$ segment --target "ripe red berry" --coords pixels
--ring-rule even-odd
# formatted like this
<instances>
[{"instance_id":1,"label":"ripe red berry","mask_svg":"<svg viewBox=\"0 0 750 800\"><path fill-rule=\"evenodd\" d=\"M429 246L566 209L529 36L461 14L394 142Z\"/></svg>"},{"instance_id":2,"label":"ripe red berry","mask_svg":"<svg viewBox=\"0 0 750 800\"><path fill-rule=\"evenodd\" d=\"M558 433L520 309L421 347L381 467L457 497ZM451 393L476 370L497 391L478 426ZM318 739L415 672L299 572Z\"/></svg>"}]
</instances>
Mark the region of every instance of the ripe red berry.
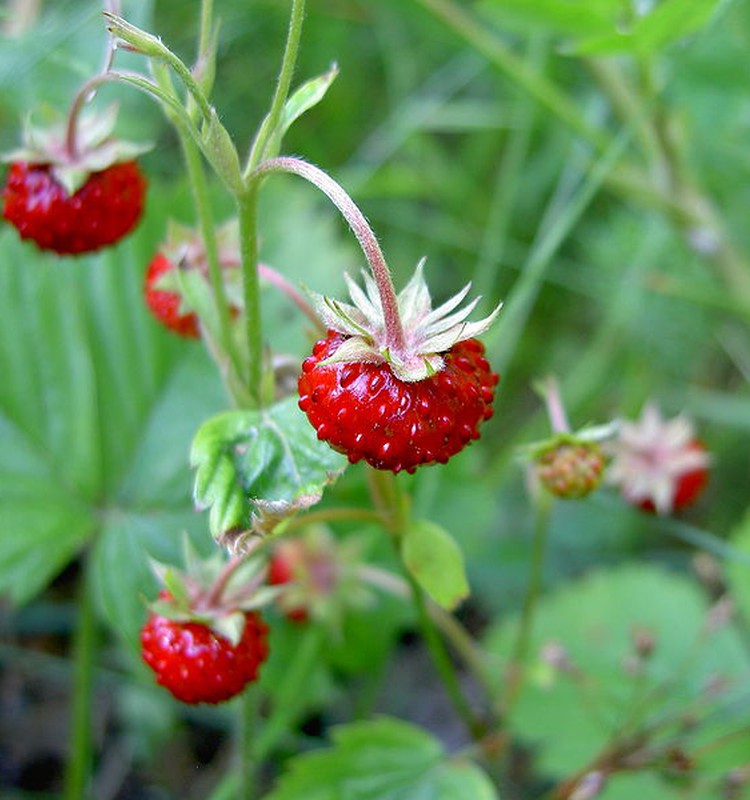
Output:
<instances>
[{"instance_id":1,"label":"ripe red berry","mask_svg":"<svg viewBox=\"0 0 750 800\"><path fill-rule=\"evenodd\" d=\"M135 161L117 162L97 172L92 172L80 188L72 194L53 176L50 164L19 161L12 163L5 190L3 216L16 227L23 239L31 239L42 249L51 250L59 254L76 254L95 251L120 240L134 228L142 213L146 186L146 181Z\"/></svg>"},{"instance_id":2,"label":"ripe red berry","mask_svg":"<svg viewBox=\"0 0 750 800\"><path fill-rule=\"evenodd\" d=\"M692 505L707 485L709 477L709 472L707 466L701 466L678 474L675 478L672 501L672 510L678 510ZM700 441L694 440L687 445L686 449L700 455L706 455L706 448ZM656 507L652 499L648 498L638 504L640 508L651 513L656 513Z\"/></svg>"},{"instance_id":3,"label":"ripe red berry","mask_svg":"<svg viewBox=\"0 0 750 800\"><path fill-rule=\"evenodd\" d=\"M644 510L661 514L669 514L694 502L707 483L711 458L703 444L696 438L691 421L683 415L664 420L658 408L650 404L645 406L639 420L621 423L617 438L607 445L612 460L606 476L609 483L618 487L628 502Z\"/></svg>"},{"instance_id":4,"label":"ripe red berry","mask_svg":"<svg viewBox=\"0 0 750 800\"><path fill-rule=\"evenodd\" d=\"M493 414L492 404L498 376L491 371L482 343L477 338L460 341L443 354L444 367L436 374L418 381L403 381L395 377L388 362L347 361L320 365L321 361L330 358L349 337L330 330L327 338L316 343L311 356L304 361L298 384L300 397L299 405L317 431L318 438L326 441L335 449L347 455L352 464L363 459L377 469L413 472L419 465L445 462L479 436L479 425Z\"/></svg>"},{"instance_id":5,"label":"ripe red berry","mask_svg":"<svg viewBox=\"0 0 750 800\"><path fill-rule=\"evenodd\" d=\"M260 665L266 660L268 654L267 637L268 627L256 612L245 612L244 632L236 645L203 623L176 621L151 612L141 632L140 636L143 659L156 674L157 682L169 690L176 699L189 704L208 703L221 703L240 693L247 684L257 679Z\"/></svg>"},{"instance_id":6,"label":"ripe red berry","mask_svg":"<svg viewBox=\"0 0 750 800\"><path fill-rule=\"evenodd\" d=\"M169 329L181 336L187 338L200 338L200 332L197 315L193 312L180 314L180 296L174 292L154 288L159 278L174 267L173 263L162 253L157 253L148 266L144 282L144 295L147 306L156 318Z\"/></svg>"}]
</instances>

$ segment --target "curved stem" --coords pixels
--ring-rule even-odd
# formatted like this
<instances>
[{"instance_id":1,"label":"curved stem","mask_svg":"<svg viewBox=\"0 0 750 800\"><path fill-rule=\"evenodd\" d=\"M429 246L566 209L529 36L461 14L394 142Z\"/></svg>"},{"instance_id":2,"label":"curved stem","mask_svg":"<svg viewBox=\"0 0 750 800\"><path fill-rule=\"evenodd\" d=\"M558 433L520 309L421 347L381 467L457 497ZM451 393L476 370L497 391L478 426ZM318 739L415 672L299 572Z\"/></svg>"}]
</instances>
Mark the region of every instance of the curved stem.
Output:
<instances>
[{"instance_id":1,"label":"curved stem","mask_svg":"<svg viewBox=\"0 0 750 800\"><path fill-rule=\"evenodd\" d=\"M292 0L292 6L286 43L279 74L269 113L263 122L254 141L248 159L247 174L265 157L265 151L270 138L279 124L289 92L298 54L305 8L305 0Z\"/></svg>"},{"instance_id":2,"label":"curved stem","mask_svg":"<svg viewBox=\"0 0 750 800\"><path fill-rule=\"evenodd\" d=\"M405 349L405 337L398 310L398 304L389 269L382 251L373 231L362 213L344 189L326 173L314 165L297 158L286 156L282 156L265 161L257 166L247 178L252 181L275 172L289 173L298 175L314 185L325 194L338 209L355 235L368 262L377 286L383 309L386 334L386 345L396 353L402 353Z\"/></svg>"},{"instance_id":3,"label":"curved stem","mask_svg":"<svg viewBox=\"0 0 750 800\"><path fill-rule=\"evenodd\" d=\"M92 764L92 719L93 681L95 665L96 635L92 578L88 559L84 557L83 568L79 591L77 624L74 643L74 678L71 732L71 753L66 767L63 800L79 800L86 796Z\"/></svg>"}]
</instances>

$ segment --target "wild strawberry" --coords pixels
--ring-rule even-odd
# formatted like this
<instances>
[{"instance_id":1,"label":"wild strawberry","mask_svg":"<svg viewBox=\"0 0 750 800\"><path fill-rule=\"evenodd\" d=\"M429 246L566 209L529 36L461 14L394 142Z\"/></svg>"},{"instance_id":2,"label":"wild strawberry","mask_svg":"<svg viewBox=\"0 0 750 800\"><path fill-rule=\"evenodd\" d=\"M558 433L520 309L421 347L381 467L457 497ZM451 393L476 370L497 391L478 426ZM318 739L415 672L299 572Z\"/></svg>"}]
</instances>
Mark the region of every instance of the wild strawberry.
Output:
<instances>
[{"instance_id":1,"label":"wild strawberry","mask_svg":"<svg viewBox=\"0 0 750 800\"><path fill-rule=\"evenodd\" d=\"M607 481L619 488L627 501L647 511L664 515L692 504L707 484L710 459L705 447L695 436L692 423L682 415L666 421L654 405L646 405L638 422L622 422L617 439L608 445L612 461L607 474Z\"/></svg>"},{"instance_id":2,"label":"wild strawberry","mask_svg":"<svg viewBox=\"0 0 750 800\"><path fill-rule=\"evenodd\" d=\"M154 257L149 264L144 281L144 295L147 306L154 316L169 329L181 336L187 338L200 338L200 333L197 315L193 312L180 313L181 297L175 292L156 288L157 283L162 276L174 268L174 264L163 253L159 252Z\"/></svg>"},{"instance_id":3,"label":"wild strawberry","mask_svg":"<svg viewBox=\"0 0 750 800\"><path fill-rule=\"evenodd\" d=\"M147 182L133 158L143 147L114 139L111 134L115 120L114 109L105 114L83 116L77 127L77 139L71 140L69 127L62 121L45 130L28 126L24 133L25 147L7 156L12 165L3 194L4 201L3 216L18 229L22 239L31 239L41 248L61 254L77 254L94 251L117 242L133 229L141 216Z\"/></svg>"},{"instance_id":4,"label":"wild strawberry","mask_svg":"<svg viewBox=\"0 0 750 800\"><path fill-rule=\"evenodd\" d=\"M157 320L170 330L186 338L199 338L201 334L198 311L205 326L215 314L213 294L209 281L205 245L199 233L193 229L175 222L170 222L165 240L147 267L143 288L146 305ZM242 297L238 232L236 220L231 220L216 229L218 256L231 316L236 317L240 312ZM270 269L262 265L263 270Z\"/></svg>"},{"instance_id":5,"label":"wild strawberry","mask_svg":"<svg viewBox=\"0 0 750 800\"><path fill-rule=\"evenodd\" d=\"M256 612L245 612L242 636L236 644L201 622L178 621L151 612L141 631L140 637L143 659L156 674L157 682L169 690L176 699L189 704L207 703L216 704L228 700L241 692L247 684L257 679L260 665L266 660L268 654L267 637L268 627Z\"/></svg>"},{"instance_id":6,"label":"wild strawberry","mask_svg":"<svg viewBox=\"0 0 750 800\"><path fill-rule=\"evenodd\" d=\"M479 425L493 414L492 404L498 377L491 369L482 344L473 337L487 328L499 310L480 322L464 322L477 301L451 314L466 296L468 287L434 311L420 264L413 278L397 297L400 337L389 336L389 326L377 286L371 277L365 274L366 294L349 279L353 306L317 297L318 314L330 330L327 338L316 343L311 356L304 361L298 383L299 405L317 431L318 437L349 457L352 464L363 459L377 469L413 472L420 464L443 463L479 436Z\"/></svg>"},{"instance_id":7,"label":"wild strawberry","mask_svg":"<svg viewBox=\"0 0 750 800\"><path fill-rule=\"evenodd\" d=\"M536 473L547 490L556 496L565 499L580 499L591 493L600 484L605 464L605 458L600 447L594 442L577 441L569 436L552 444L534 457Z\"/></svg>"}]
</instances>

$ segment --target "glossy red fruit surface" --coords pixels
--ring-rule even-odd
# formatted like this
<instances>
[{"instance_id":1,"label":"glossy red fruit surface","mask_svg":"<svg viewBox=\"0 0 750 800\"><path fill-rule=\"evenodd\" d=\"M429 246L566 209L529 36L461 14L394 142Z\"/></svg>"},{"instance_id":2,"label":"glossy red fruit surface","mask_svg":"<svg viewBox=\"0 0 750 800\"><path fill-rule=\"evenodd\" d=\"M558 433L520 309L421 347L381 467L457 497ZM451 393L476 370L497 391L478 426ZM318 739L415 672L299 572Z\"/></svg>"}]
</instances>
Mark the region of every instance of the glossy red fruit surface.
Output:
<instances>
[{"instance_id":1,"label":"glossy red fruit surface","mask_svg":"<svg viewBox=\"0 0 750 800\"><path fill-rule=\"evenodd\" d=\"M170 330L185 338L200 338L200 332L197 315L192 312L180 314L180 296L174 292L153 288L159 278L174 267L172 263L163 253L158 253L149 264L144 281L144 296L147 306L155 317Z\"/></svg>"},{"instance_id":2,"label":"glossy red fruit surface","mask_svg":"<svg viewBox=\"0 0 750 800\"><path fill-rule=\"evenodd\" d=\"M142 657L155 673L157 682L169 690L176 699L188 704L210 703L215 704L228 700L241 692L247 684L258 678L260 665L266 660L268 653L267 637L268 627L256 612L246 612L242 637L236 645L207 626L196 622L179 622L151 613L140 634Z\"/></svg>"},{"instance_id":3,"label":"glossy red fruit surface","mask_svg":"<svg viewBox=\"0 0 750 800\"><path fill-rule=\"evenodd\" d=\"M709 470L705 467L700 467L683 473L675 479L674 493L672 499L672 510L679 510L693 504L704 490L709 481ZM652 500L646 499L638 504L641 509L652 513L656 513L656 506ZM702 453L707 452L705 447L699 440L694 440L689 446L690 450Z\"/></svg>"},{"instance_id":4,"label":"glossy red fruit surface","mask_svg":"<svg viewBox=\"0 0 750 800\"><path fill-rule=\"evenodd\" d=\"M347 362L320 366L320 362L331 356L347 337L330 330L327 338L316 343L311 356L305 360L299 380L299 405L317 431L318 437L346 455L352 463L363 459L377 469L412 472L420 465L445 462L479 436L479 425L493 414L492 404L498 377L492 370L484 354L484 346L476 339L463 340L443 354L445 365L441 371L421 381L405 382L396 378L387 363Z\"/></svg>"},{"instance_id":5,"label":"glossy red fruit surface","mask_svg":"<svg viewBox=\"0 0 750 800\"><path fill-rule=\"evenodd\" d=\"M20 162L13 163L3 193L4 203L3 216L18 229L22 239L32 239L40 248L65 255L77 254L95 251L120 240L134 228L142 213L146 187L146 181L135 161L115 163L102 171L91 173L85 183L72 195L54 178L49 165Z\"/></svg>"}]
</instances>

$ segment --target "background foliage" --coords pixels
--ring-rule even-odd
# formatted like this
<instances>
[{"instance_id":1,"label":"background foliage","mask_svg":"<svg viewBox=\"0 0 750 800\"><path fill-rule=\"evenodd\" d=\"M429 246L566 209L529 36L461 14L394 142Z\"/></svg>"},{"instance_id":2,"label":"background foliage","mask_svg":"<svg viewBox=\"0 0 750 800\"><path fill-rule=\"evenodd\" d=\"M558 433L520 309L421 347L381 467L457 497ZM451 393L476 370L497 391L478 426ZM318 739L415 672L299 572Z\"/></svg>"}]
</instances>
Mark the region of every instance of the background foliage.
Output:
<instances>
[{"instance_id":1,"label":"background foliage","mask_svg":"<svg viewBox=\"0 0 750 800\"><path fill-rule=\"evenodd\" d=\"M458 613L496 655L505 653L527 581L532 515L516 446L544 436L546 422L532 384L551 372L559 377L573 425L636 414L652 398L668 413L689 412L714 456L711 485L698 506L679 520L644 517L606 490L591 499L554 507L531 675L509 720L526 751L503 781L503 797L533 797L583 766L628 718L630 692L643 699L667 686L663 701L645 704L645 717L698 709L708 722L683 736L675 723L660 734L693 753L694 785L665 763L611 781L600 797L721 798L727 769L750 764L748 732L750 393L748 178L750 11L746 3L674 0L651 3L527 0L450 3L443 0L311 0L298 70L300 81L338 62L340 74L323 103L291 129L284 148L326 168L358 200L380 238L399 287L422 254L437 299L473 280L488 311L499 296L507 303L488 340L489 356L502 375L495 415L478 443L445 466L402 477L414 495L414 515L449 530L463 549L472 595ZM142 161L150 176L147 216L137 232L110 252L63 262L39 253L6 225L0 229L0 562L2 682L19 688L0 716L0 779L26 798L35 788L55 792L62 747L39 732L57 727L69 693L70 636L76 622L75 583L82 558L92 559L97 586L97 627L105 648L100 690L107 695L97 728L99 797L205 797L226 764L227 714L221 710L184 712L151 687L133 648L146 597L155 591L147 559L176 560L184 529L203 552L213 550L206 517L193 511L189 447L201 421L227 406L213 367L194 343L173 340L146 315L139 292L143 273L165 232L167 218L194 221L176 142L156 106L131 91L108 87L101 93L121 103L120 134L157 145ZM443 762L443 752L465 744L460 729L423 676L421 650L410 642L413 620L397 599L352 611L337 642L326 645L277 619L262 691L269 708L283 705L296 733L268 745L275 758L266 779L270 788L287 755L309 745L332 724L385 712L430 729L431 734L395 720L361 721L334 734L332 750L305 756L280 784L274 798L310 797L316 789L303 775L335 767L339 750L376 759L401 736L420 755L396 781L351 797L399 797L415 785L429 797L467 797L445 787L464 780L483 798L485 777L461 761ZM25 31L6 29L0 48L0 147L15 147L19 121L27 109L41 101L65 108L81 80L98 67L104 34L96 3L66 0L45 4ZM262 192L262 258L294 280L327 292L340 291L342 270L358 270L362 261L334 211L307 186L279 177ZM287 20L286 3L222 0L216 107L237 141L246 142L268 103ZM156 32L189 62L193 51L198 3L123 3L129 20ZM288 306L268 292L264 298L268 337L273 348L303 358L310 340ZM596 688L591 715L580 704L581 686L537 657L551 640L562 642ZM634 628L652 632L656 647L644 673L626 674ZM352 468L323 502L365 503L364 473ZM705 634L709 606L727 591L738 606L732 623ZM374 563L391 567L381 534L362 525L356 532ZM301 690L288 666L301 651L311 669ZM729 688L706 701L703 692L718 676ZM218 219L231 207L217 184L214 201ZM179 765L203 763L198 780L186 779ZM39 710L19 728L19 708ZM707 741L740 730L719 748Z\"/></svg>"}]
</instances>

